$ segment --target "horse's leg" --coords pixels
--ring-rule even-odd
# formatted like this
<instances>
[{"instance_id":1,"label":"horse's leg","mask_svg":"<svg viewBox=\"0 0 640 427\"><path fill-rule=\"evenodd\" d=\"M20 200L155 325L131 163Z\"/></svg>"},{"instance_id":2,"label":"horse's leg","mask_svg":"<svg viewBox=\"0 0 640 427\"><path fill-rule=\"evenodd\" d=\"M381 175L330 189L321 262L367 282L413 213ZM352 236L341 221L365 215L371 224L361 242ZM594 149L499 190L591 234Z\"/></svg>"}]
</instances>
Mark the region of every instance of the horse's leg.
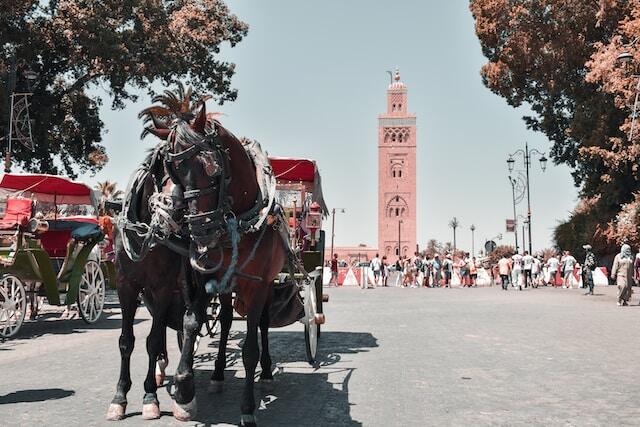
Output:
<instances>
[{"instance_id":1,"label":"horse's leg","mask_svg":"<svg viewBox=\"0 0 640 427\"><path fill-rule=\"evenodd\" d=\"M248 307L247 320L247 329L245 342L242 351L243 362L245 370L245 386L243 392L241 407L241 425L246 426L255 426L256 422L254 414L255 409L254 380L255 372L259 357L258 338L257 336L258 328L264 307L266 298L260 295L260 290L256 290L252 295L248 295L245 301ZM267 289L267 284L259 284L263 289Z\"/></svg>"},{"instance_id":2,"label":"horse's leg","mask_svg":"<svg viewBox=\"0 0 640 427\"><path fill-rule=\"evenodd\" d=\"M126 396L131 387L130 368L130 357L134 348L135 339L133 329L133 325L135 314L137 307L137 290L125 282L118 287L118 293L122 314L122 331L119 340L119 345L121 356L121 364L120 375L115 396L110 405L106 416L107 420L119 420L123 418L126 410L127 402Z\"/></svg>"},{"instance_id":3,"label":"horse's leg","mask_svg":"<svg viewBox=\"0 0 640 427\"><path fill-rule=\"evenodd\" d=\"M183 318L183 342L181 355L178 367L174 378L176 386L174 401L173 414L175 418L181 421L189 421L197 412L193 366L194 346L204 318L205 306L208 297L204 291L204 287L196 283L195 294L188 306Z\"/></svg>"},{"instance_id":4,"label":"horse's leg","mask_svg":"<svg viewBox=\"0 0 640 427\"><path fill-rule=\"evenodd\" d=\"M269 351L268 330L270 321L269 314L269 305L265 304L260 321L261 341L261 349L260 362L261 368L260 381L264 383L269 383L273 381L272 368L272 362Z\"/></svg>"},{"instance_id":5,"label":"horse's leg","mask_svg":"<svg viewBox=\"0 0 640 427\"><path fill-rule=\"evenodd\" d=\"M224 371L226 367L226 349L230 330L232 323L233 317L232 294L221 294L219 298L221 306L220 317L220 337L219 348L214 370L211 377L211 383L215 392L221 392L222 390L224 378Z\"/></svg>"},{"instance_id":6,"label":"horse's leg","mask_svg":"<svg viewBox=\"0 0 640 427\"><path fill-rule=\"evenodd\" d=\"M163 336L166 335L166 310L162 310L157 306L153 317L151 330L147 338L147 351L149 360L148 365L148 372L144 384L145 394L143 400L142 418L146 419L156 419L160 417L159 403L157 397L157 388L155 375L156 365L159 357L164 348Z\"/></svg>"},{"instance_id":7,"label":"horse's leg","mask_svg":"<svg viewBox=\"0 0 640 427\"><path fill-rule=\"evenodd\" d=\"M157 387L161 387L164 383L166 376L165 371L169 361L167 349L166 344L166 326L162 333L162 340L161 351L158 357L155 373L155 379Z\"/></svg>"}]
</instances>

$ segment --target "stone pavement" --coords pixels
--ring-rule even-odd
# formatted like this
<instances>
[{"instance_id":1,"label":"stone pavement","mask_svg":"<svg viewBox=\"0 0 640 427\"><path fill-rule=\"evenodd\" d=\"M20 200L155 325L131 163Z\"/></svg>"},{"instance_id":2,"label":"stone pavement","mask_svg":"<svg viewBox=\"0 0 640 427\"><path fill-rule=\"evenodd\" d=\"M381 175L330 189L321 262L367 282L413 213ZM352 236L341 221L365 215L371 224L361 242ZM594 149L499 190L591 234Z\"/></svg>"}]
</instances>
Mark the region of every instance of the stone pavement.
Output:
<instances>
[{"instance_id":1,"label":"stone pavement","mask_svg":"<svg viewBox=\"0 0 640 427\"><path fill-rule=\"evenodd\" d=\"M616 307L614 288L598 288L596 297L583 296L581 290L548 289L503 292L499 287L464 289L328 289L331 299L326 308L328 322L321 336L319 367L312 368L304 362L304 341L301 324L270 332L273 361L279 365L272 388L255 387L262 404L257 417L262 426L485 426L587 426L638 425L640 421L640 379L635 358L640 354L640 306ZM85 326L81 320L58 320L54 314L44 315L49 319L25 325L19 338L0 344L0 424L4 426L24 425L115 426L233 425L238 421L243 372L239 348L244 335L242 322L234 323L225 391L216 395L206 389L217 342L202 341L196 363L200 412L195 422L179 424L170 415L169 387L158 390L163 417L156 421L143 421L140 416L145 366L145 337L150 325L148 313L141 308L136 329L137 345L132 359L133 387L129 395L128 418L115 424L104 421L105 411L115 389L118 372L119 309L112 303L104 320L93 326ZM170 374L176 368L177 350L173 333L169 334Z\"/></svg>"}]
</instances>

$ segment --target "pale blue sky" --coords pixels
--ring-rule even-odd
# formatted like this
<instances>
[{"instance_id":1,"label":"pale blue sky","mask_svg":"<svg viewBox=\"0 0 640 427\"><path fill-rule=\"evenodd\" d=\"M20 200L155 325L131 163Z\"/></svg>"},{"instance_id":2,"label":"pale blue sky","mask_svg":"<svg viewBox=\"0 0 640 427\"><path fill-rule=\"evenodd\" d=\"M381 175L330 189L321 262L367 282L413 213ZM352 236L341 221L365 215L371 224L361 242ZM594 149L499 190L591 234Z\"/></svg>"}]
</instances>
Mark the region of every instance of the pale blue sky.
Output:
<instances>
[{"instance_id":1,"label":"pale blue sky","mask_svg":"<svg viewBox=\"0 0 640 427\"><path fill-rule=\"evenodd\" d=\"M542 151L548 151L549 143L543 135L527 131L521 117L525 111L516 111L482 85L479 70L484 61L466 0L445 1L425 0L383 2L364 0L308 2L296 0L250 1L230 0L229 8L250 25L249 36L234 49L224 49L222 57L237 64L233 85L240 91L237 101L220 107L211 105L210 109L224 111L223 124L237 135L257 139L272 155L309 157L317 160L323 177L324 191L329 207L344 207L347 212L336 217L336 245L377 244L377 115L385 110L385 93L389 78L385 71L398 67L409 90L409 109L418 116L418 240L422 247L429 238L453 240L447 224L453 215L459 218L458 247L471 248L470 224L476 225L476 251L484 238L504 234L503 242L513 244L513 234L505 234L505 219L512 216L511 189L507 179L506 154L524 146L524 140ZM136 118L137 112L149 104L149 98L143 95L138 102L117 113L105 107L102 112L108 133L103 137L111 162L95 177L82 177L90 183L110 178L124 187L130 173L143 158L154 139L138 140L142 125ZM571 211L577 199L567 167L549 165L546 174L541 172L536 161L531 179L534 249L551 245L552 228ZM519 213L526 213L525 202L518 206ZM323 225L330 233L330 220Z\"/></svg>"}]
</instances>

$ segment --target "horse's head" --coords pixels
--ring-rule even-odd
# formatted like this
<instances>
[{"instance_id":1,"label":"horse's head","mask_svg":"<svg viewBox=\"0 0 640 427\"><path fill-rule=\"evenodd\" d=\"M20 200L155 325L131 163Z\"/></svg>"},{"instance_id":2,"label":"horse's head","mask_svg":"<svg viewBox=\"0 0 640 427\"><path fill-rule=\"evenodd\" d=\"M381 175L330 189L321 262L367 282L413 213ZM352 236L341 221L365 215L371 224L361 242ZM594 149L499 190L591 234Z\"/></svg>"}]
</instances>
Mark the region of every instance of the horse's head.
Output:
<instances>
[{"instance_id":1,"label":"horse's head","mask_svg":"<svg viewBox=\"0 0 640 427\"><path fill-rule=\"evenodd\" d=\"M177 94L167 91L164 95L155 97L153 102L160 102L165 105L161 107L155 106L141 112L152 124L146 128L144 134L151 133L168 142L165 154L165 166L169 175L176 186L180 187L189 213L185 218L192 238L201 253L216 243L219 233L230 210L226 182L228 171L228 155L221 141L217 138L215 122L208 121L204 99L191 104L191 90L184 94L181 87Z\"/></svg>"}]
</instances>

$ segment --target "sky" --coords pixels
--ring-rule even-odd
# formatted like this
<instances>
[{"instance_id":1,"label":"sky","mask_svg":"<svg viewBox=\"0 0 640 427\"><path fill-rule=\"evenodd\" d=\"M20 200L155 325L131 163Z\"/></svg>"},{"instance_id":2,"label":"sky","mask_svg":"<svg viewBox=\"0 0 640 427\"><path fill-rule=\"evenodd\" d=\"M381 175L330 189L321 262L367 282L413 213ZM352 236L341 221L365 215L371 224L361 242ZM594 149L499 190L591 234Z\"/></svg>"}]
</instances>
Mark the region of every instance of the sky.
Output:
<instances>
[{"instance_id":1,"label":"sky","mask_svg":"<svg viewBox=\"0 0 640 427\"><path fill-rule=\"evenodd\" d=\"M228 0L229 9L250 25L248 36L234 48L223 49L220 58L237 64L233 84L240 94L235 102L222 105L210 104L207 110L223 112L222 123L236 135L257 139L271 155L316 159L322 176L324 195L329 208L345 208L335 217L336 246L377 245L377 116L386 110L387 71L398 67L408 90L408 109L417 115L417 241L423 248L429 238L452 242L452 230L447 226L452 217L458 217L457 247L471 250L471 224L475 225L475 251L488 239L503 233L497 243L514 244L514 235L505 231L505 220L514 216L506 159L527 141L530 147L548 153L550 144L544 135L527 130L521 117L529 112L525 109L515 109L483 86L479 72L485 61L474 31L474 23L466 0L398 0L390 3L366 0L307 2L296 0ZM123 110L113 112L106 101L101 112L107 131L103 139L111 160L98 175L81 177L89 183L110 179L124 188L130 174L144 158L145 150L153 145L153 138L138 140L142 125L136 114L151 102L146 94ZM552 246L553 228L570 213L578 199L569 168L550 163L543 174L536 159L531 170L532 233L534 250ZM526 199L517 206L518 214L526 214ZM331 218L324 222L325 230L331 231Z\"/></svg>"}]
</instances>

